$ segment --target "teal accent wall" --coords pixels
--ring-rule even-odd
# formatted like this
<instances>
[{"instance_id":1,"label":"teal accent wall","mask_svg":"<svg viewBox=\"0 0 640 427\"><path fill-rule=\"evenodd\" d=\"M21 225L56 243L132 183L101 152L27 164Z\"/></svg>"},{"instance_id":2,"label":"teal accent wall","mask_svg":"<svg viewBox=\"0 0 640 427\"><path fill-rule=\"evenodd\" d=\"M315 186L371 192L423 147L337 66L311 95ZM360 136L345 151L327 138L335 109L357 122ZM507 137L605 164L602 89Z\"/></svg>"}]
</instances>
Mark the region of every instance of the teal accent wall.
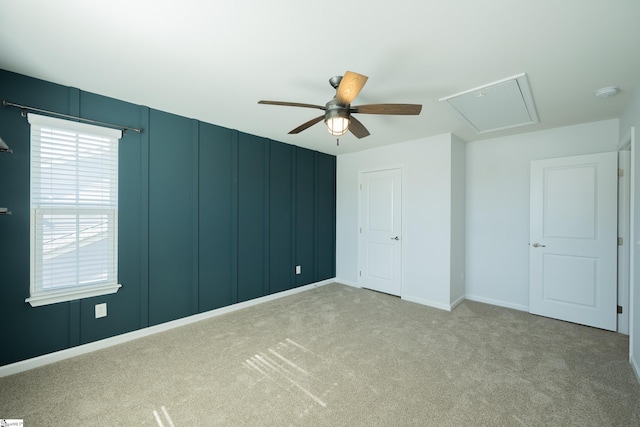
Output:
<instances>
[{"instance_id":1,"label":"teal accent wall","mask_svg":"<svg viewBox=\"0 0 640 427\"><path fill-rule=\"evenodd\" d=\"M274 293L294 287L295 281L294 275L295 243L294 239L295 233L295 192L294 179L296 167L295 158L295 147L290 145L272 141L270 147L269 229L269 293Z\"/></svg>"},{"instance_id":2,"label":"teal accent wall","mask_svg":"<svg viewBox=\"0 0 640 427\"><path fill-rule=\"evenodd\" d=\"M117 335L322 280L335 277L335 157L142 106L5 71L0 69L0 98L16 103L105 122L143 129L141 134L129 131L121 139L119 150L119 278L122 288L115 294L37 307L23 302L29 293L29 126L19 109L0 106L0 136L13 148L14 154L0 154L0 206L9 208L14 215L0 217L0 337L4 349L0 353L0 366ZM94 305L107 302L108 317L94 319ZM295 276L295 265L302 265L302 274Z\"/></svg>"},{"instance_id":3,"label":"teal accent wall","mask_svg":"<svg viewBox=\"0 0 640 427\"><path fill-rule=\"evenodd\" d=\"M237 184L238 164L237 132L208 124L200 123L199 172L199 232L198 236L199 246L199 311L205 311L229 305L237 302L237 219L238 215L237 196L238 188Z\"/></svg>"},{"instance_id":4,"label":"teal accent wall","mask_svg":"<svg viewBox=\"0 0 640 427\"><path fill-rule=\"evenodd\" d=\"M240 302L266 295L268 288L268 258L269 190L269 144L264 139L240 132L238 144L238 245L237 255L238 259L237 298Z\"/></svg>"},{"instance_id":5,"label":"teal accent wall","mask_svg":"<svg viewBox=\"0 0 640 427\"><path fill-rule=\"evenodd\" d=\"M296 251L295 264L300 266L302 272L296 275L296 286L306 285L315 281L316 269L315 256L316 248L314 244L317 230L315 226L316 216L316 175L315 170L317 162L317 153L297 147L296 152L296 176L295 180L296 216L295 221Z\"/></svg>"},{"instance_id":6,"label":"teal accent wall","mask_svg":"<svg viewBox=\"0 0 640 427\"><path fill-rule=\"evenodd\" d=\"M148 216L149 238L149 324L153 325L195 314L197 310L193 296L197 281L193 273L193 260L197 253L193 251L193 225L197 220L197 209L193 210L195 185L192 174L194 141L197 137L194 133L190 119L151 109L150 113L149 184Z\"/></svg>"},{"instance_id":7,"label":"teal accent wall","mask_svg":"<svg viewBox=\"0 0 640 427\"><path fill-rule=\"evenodd\" d=\"M315 191L316 203L316 212L314 224L316 228L315 238L314 240L316 247L315 255L316 257L315 263L316 267L315 280L323 280L335 277L336 266L336 259L335 252L328 251L327 248L335 248L336 244L335 220L336 218L336 157L323 153L317 153L317 162L315 170L316 174L316 187Z\"/></svg>"}]
</instances>

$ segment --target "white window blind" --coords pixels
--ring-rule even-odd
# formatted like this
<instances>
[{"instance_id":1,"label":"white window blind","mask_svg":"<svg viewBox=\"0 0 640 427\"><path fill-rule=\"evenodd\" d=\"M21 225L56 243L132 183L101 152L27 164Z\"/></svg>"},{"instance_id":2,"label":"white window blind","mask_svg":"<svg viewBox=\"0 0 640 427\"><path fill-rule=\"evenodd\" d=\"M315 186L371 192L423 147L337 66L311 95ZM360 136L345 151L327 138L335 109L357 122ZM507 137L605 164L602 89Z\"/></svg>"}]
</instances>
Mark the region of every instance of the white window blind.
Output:
<instances>
[{"instance_id":1,"label":"white window blind","mask_svg":"<svg viewBox=\"0 0 640 427\"><path fill-rule=\"evenodd\" d=\"M117 282L118 214L118 143L122 133L118 130L28 113L28 120L31 127L31 296L25 300L35 306L116 292L120 286Z\"/></svg>"}]
</instances>

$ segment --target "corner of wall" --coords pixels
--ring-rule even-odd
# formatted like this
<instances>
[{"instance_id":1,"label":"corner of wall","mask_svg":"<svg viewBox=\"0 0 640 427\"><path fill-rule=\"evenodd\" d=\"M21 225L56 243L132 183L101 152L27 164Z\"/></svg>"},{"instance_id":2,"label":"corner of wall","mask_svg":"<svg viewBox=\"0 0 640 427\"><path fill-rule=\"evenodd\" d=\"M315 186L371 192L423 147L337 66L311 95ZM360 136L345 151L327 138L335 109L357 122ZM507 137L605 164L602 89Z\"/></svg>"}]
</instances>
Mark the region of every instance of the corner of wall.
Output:
<instances>
[{"instance_id":1,"label":"corner of wall","mask_svg":"<svg viewBox=\"0 0 640 427\"><path fill-rule=\"evenodd\" d=\"M451 134L451 233L450 276L450 299L453 308L464 299L465 291L465 203L466 192L465 188L466 148L464 141L455 135Z\"/></svg>"},{"instance_id":2,"label":"corner of wall","mask_svg":"<svg viewBox=\"0 0 640 427\"><path fill-rule=\"evenodd\" d=\"M636 376L637 381L640 383L640 363L634 355L632 352L630 355L630 363L634 372Z\"/></svg>"},{"instance_id":3,"label":"corner of wall","mask_svg":"<svg viewBox=\"0 0 640 427\"><path fill-rule=\"evenodd\" d=\"M432 300L414 296L408 295L402 295L402 299L407 301L442 310L451 311L454 306L450 304L447 304Z\"/></svg>"}]
</instances>

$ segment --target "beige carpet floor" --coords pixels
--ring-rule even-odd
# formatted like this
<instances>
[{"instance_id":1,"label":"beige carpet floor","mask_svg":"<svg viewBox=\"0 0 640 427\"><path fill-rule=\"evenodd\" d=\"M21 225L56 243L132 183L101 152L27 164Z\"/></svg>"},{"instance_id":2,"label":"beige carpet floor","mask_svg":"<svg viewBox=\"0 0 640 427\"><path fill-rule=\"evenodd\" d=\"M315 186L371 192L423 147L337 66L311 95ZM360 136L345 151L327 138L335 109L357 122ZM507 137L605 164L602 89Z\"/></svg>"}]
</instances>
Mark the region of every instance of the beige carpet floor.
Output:
<instances>
[{"instance_id":1,"label":"beige carpet floor","mask_svg":"<svg viewBox=\"0 0 640 427\"><path fill-rule=\"evenodd\" d=\"M450 313L371 291L331 284L141 339L0 379L0 418L22 418L25 426L490 426L640 426L640 387L628 362L628 337L623 335L466 300Z\"/></svg>"}]
</instances>

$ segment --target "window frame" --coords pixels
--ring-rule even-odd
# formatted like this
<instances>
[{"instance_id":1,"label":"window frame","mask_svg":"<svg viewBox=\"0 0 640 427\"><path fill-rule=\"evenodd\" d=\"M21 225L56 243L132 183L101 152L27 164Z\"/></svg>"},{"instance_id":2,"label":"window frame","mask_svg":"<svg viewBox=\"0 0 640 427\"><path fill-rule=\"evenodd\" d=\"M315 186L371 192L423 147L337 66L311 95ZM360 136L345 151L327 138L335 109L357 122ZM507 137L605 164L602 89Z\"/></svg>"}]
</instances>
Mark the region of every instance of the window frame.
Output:
<instances>
[{"instance_id":1,"label":"window frame","mask_svg":"<svg viewBox=\"0 0 640 427\"><path fill-rule=\"evenodd\" d=\"M122 285L118 283L118 204L117 200L118 184L118 145L122 134L120 130L30 113L26 116L31 126L30 135L31 146L30 159L30 296L24 300L33 307L116 293ZM45 162L35 163L38 155L34 155L34 138L41 138L39 133L42 128L50 128L75 134L77 152L75 156L75 163L82 157L79 153L82 144L79 140L88 136L98 138L108 138L115 166L111 168L109 185L113 187L109 192L109 201L104 207L99 203L87 204L87 200L78 195L74 205L67 203L45 203L34 201L34 175L43 169ZM77 273L76 280L66 286L58 286L52 289L43 289L43 281L38 282L36 267L42 269L44 248L44 235L36 230L49 216L65 215L77 224L89 217L104 216L107 224L105 233L106 249L101 249L103 256L106 250L106 278L102 280L94 280L86 284L79 283ZM77 227L72 239L76 247L76 253L83 242ZM80 184L76 181L75 193L82 193ZM80 264L76 262L73 266L78 270ZM78 262L81 254L75 254Z\"/></svg>"}]
</instances>

